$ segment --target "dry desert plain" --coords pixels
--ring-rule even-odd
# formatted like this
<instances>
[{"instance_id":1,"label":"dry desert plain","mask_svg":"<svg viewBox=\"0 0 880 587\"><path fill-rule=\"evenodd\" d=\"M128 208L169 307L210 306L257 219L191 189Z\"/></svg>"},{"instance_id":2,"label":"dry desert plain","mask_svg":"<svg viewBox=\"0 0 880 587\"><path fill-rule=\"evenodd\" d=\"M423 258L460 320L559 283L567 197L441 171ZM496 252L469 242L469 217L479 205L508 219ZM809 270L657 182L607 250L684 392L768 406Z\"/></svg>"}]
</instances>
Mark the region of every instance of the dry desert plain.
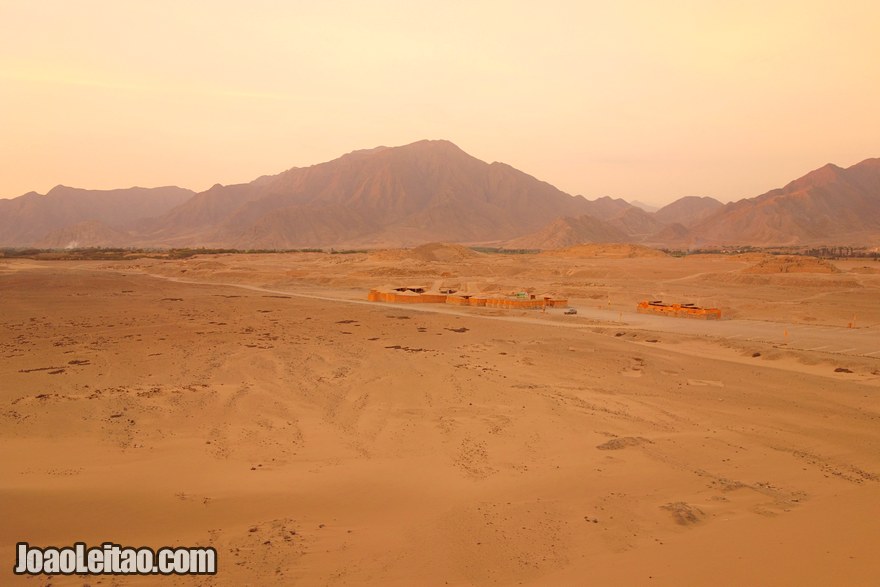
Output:
<instances>
[{"instance_id":1,"label":"dry desert plain","mask_svg":"<svg viewBox=\"0 0 880 587\"><path fill-rule=\"evenodd\" d=\"M0 555L3 584L51 585L180 584L189 585L877 585L880 570L880 264L869 261L786 260L759 255L665 257L629 246L587 247L533 255L483 255L455 246L432 245L406 251L199 256L184 260L74 261L0 259ZM35 544L214 545L219 551L216 577L13 577L16 541ZM366 302L367 289L386 284L453 285L490 293L524 289L566 295L579 314ZM721 306L725 319L716 322L644 316L633 309L645 297Z\"/></svg>"}]
</instances>

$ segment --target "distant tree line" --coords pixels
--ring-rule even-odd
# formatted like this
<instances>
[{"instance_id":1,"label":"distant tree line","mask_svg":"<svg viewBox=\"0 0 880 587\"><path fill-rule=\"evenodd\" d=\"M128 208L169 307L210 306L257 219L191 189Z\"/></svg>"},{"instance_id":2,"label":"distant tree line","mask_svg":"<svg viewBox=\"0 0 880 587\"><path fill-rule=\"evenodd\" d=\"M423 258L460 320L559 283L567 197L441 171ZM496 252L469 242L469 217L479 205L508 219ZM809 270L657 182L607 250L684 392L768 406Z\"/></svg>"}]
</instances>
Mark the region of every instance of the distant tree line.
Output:
<instances>
[{"instance_id":1,"label":"distant tree line","mask_svg":"<svg viewBox=\"0 0 880 587\"><path fill-rule=\"evenodd\" d=\"M368 253L369 249L334 249L326 250L319 248L273 249L195 248L173 248L169 249L145 248L97 247L62 249L20 248L8 247L0 249L0 258L26 258L48 260L120 260L147 257L165 259L184 259L199 255L241 254L317 253L338 255ZM747 253L764 253L778 255L802 255L830 259L853 258L869 258L880 262L880 252L863 247L841 246L789 247L724 246L726 247L682 249L659 248L659 250L673 257L704 254L724 254L731 255ZM474 246L469 248L479 253L513 255L541 253L541 249L508 249L497 247Z\"/></svg>"},{"instance_id":2,"label":"distant tree line","mask_svg":"<svg viewBox=\"0 0 880 587\"><path fill-rule=\"evenodd\" d=\"M880 258L880 252L869 250L863 247L838 246L834 247L822 246L822 247L807 249L804 254L822 258L872 258L876 259Z\"/></svg>"},{"instance_id":3,"label":"distant tree line","mask_svg":"<svg viewBox=\"0 0 880 587\"><path fill-rule=\"evenodd\" d=\"M121 260L147 257L165 259L183 259L199 255L236 254L268 254L297 252L320 253L327 253L323 249L315 248L289 249L249 249L203 248L142 249L136 248L97 247L62 249L15 248L0 248L0 257L9 258L24 258L48 260ZM357 251L339 251L344 253Z\"/></svg>"},{"instance_id":4,"label":"distant tree line","mask_svg":"<svg viewBox=\"0 0 880 587\"><path fill-rule=\"evenodd\" d=\"M776 255L784 255L807 256L830 259L853 258L869 258L880 261L880 252L863 247L841 246L795 247L781 247L730 246L726 247L682 249L661 248L660 250L673 257L681 257L689 255L710 254L723 254L732 255L748 253L762 253Z\"/></svg>"}]
</instances>

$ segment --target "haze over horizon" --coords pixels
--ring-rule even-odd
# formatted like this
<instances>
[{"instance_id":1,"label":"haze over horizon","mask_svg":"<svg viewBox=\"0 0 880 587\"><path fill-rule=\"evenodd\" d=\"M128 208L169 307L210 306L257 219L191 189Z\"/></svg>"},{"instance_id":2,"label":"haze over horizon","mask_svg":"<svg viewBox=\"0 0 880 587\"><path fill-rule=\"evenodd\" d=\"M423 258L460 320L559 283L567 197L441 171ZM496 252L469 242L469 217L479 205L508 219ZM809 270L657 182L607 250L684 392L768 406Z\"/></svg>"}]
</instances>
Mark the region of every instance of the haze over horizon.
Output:
<instances>
[{"instance_id":1,"label":"haze over horizon","mask_svg":"<svg viewBox=\"0 0 880 587\"><path fill-rule=\"evenodd\" d=\"M672 6L630 1L608 5L592 2L556 2L549 8L523 2L489 2L427 6L395 1L323 4L219 1L209 6L188 2L116 3L101 0L33 3L13 0L0 3L0 124L5 138L0 144L0 198L47 191L58 184L94 189L171 185L200 190L328 161L354 149L401 145L424 139L448 139L480 160L504 162L572 194L616 197L659 205L687 195L711 196L723 201L758 195L829 162L845 167L880 154L876 144L880 123L876 105L880 76L874 63L880 44L872 29L880 19L880 5L862 2L683 3Z\"/></svg>"}]
</instances>

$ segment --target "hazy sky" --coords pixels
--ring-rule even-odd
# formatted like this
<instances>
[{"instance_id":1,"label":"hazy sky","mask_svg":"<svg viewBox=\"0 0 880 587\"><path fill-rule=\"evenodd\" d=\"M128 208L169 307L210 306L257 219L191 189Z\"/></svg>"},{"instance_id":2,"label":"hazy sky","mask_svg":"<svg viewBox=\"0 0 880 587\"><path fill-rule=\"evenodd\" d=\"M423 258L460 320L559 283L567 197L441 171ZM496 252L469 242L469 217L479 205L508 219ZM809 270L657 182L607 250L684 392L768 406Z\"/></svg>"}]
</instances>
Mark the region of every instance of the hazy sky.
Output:
<instances>
[{"instance_id":1,"label":"hazy sky","mask_svg":"<svg viewBox=\"0 0 880 587\"><path fill-rule=\"evenodd\" d=\"M355 149L406 144L424 138L447 138L481 160L506 162L567 192L592 198L607 195L661 204L686 195L710 195L724 200L757 195L830 161L846 167L880 152L880 1L545 1L370 1L0 0L0 196L13 197L34 189L42 194L56 184L90 188L175 185L201 190L217 182L227 184L329 160Z\"/></svg>"}]
</instances>

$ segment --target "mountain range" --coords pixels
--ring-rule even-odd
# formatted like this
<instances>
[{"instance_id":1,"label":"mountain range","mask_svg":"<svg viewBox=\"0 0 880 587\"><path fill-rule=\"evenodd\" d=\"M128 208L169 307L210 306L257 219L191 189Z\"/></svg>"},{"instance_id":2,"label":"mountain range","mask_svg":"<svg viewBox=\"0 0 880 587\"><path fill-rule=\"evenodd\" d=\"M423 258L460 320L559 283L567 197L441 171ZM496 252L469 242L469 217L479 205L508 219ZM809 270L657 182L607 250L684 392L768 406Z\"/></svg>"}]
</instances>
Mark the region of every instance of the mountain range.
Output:
<instances>
[{"instance_id":1,"label":"mountain range","mask_svg":"<svg viewBox=\"0 0 880 587\"><path fill-rule=\"evenodd\" d=\"M880 241L880 159L869 159L846 169L829 164L766 194L725 204L708 197L684 197L656 211L639 203L605 197L592 200L568 194L504 163L486 163L469 155L450 142L425 140L399 147L382 147L352 152L332 161L261 177L247 184L218 185L199 193L177 187L86 190L57 186L44 196L32 192L0 203L0 246L57 248L94 246L271 248L334 247L398 247L438 240L516 248L554 248L586 242L628 242L681 248L694 246L830 244L875 245Z\"/></svg>"}]
</instances>

